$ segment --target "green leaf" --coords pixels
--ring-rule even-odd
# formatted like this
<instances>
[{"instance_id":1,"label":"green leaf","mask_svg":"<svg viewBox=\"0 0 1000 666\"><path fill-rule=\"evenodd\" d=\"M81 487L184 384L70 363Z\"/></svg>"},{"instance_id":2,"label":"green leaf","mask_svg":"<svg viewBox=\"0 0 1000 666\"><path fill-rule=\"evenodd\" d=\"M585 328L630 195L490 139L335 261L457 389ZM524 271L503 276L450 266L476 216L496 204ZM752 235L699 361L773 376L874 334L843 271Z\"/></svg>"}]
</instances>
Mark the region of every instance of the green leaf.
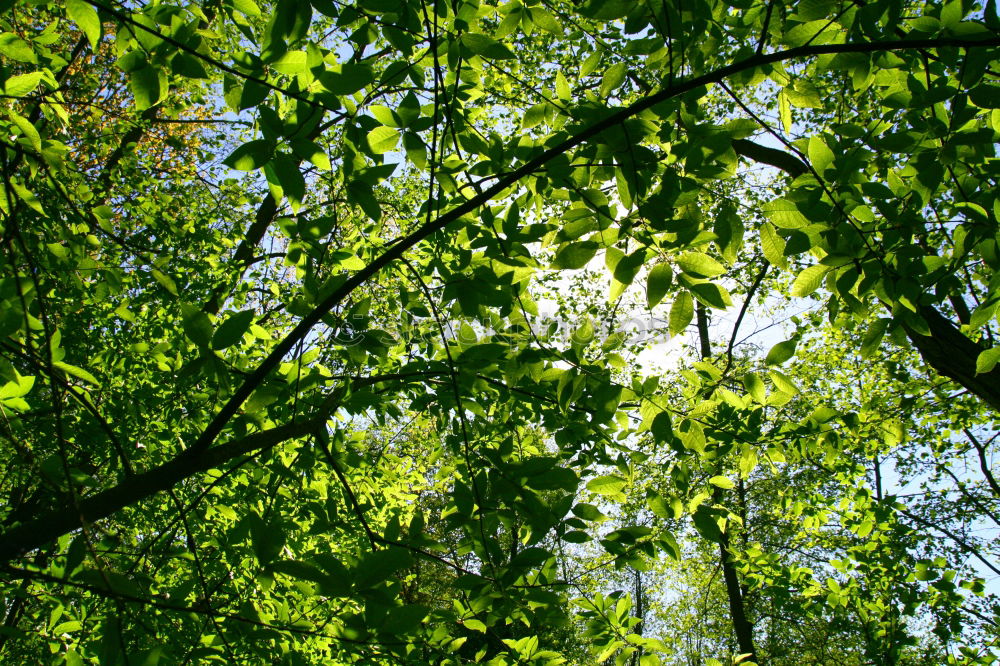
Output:
<instances>
[{"instance_id":1,"label":"green leaf","mask_svg":"<svg viewBox=\"0 0 1000 666\"><path fill-rule=\"evenodd\" d=\"M669 264L662 263L655 266L651 269L647 280L646 299L648 308L652 308L662 301L672 283L673 273Z\"/></svg>"},{"instance_id":2,"label":"green leaf","mask_svg":"<svg viewBox=\"0 0 1000 666\"><path fill-rule=\"evenodd\" d=\"M261 12L258 6L254 0L230 0L234 8L247 16L253 17L257 17L261 16Z\"/></svg>"},{"instance_id":3,"label":"green leaf","mask_svg":"<svg viewBox=\"0 0 1000 666\"><path fill-rule=\"evenodd\" d=\"M723 534L718 524L716 514L712 512L704 505L700 505L695 511L692 517L695 528L702 537L710 541L718 543L722 541Z\"/></svg>"},{"instance_id":4,"label":"green leaf","mask_svg":"<svg viewBox=\"0 0 1000 666\"><path fill-rule=\"evenodd\" d=\"M761 209L773 225L777 227L785 229L799 229L810 225L810 220L805 216L794 202L780 198L763 205Z\"/></svg>"},{"instance_id":5,"label":"green leaf","mask_svg":"<svg viewBox=\"0 0 1000 666\"><path fill-rule=\"evenodd\" d=\"M572 530L574 531L569 531L563 534L561 538L565 541L571 543L585 543L591 541L592 537L587 532L579 530Z\"/></svg>"},{"instance_id":6,"label":"green leaf","mask_svg":"<svg viewBox=\"0 0 1000 666\"><path fill-rule=\"evenodd\" d=\"M990 321L1000 309L1000 297L993 297L979 304L972 313L970 318L969 325L972 329L979 329Z\"/></svg>"},{"instance_id":7,"label":"green leaf","mask_svg":"<svg viewBox=\"0 0 1000 666\"><path fill-rule=\"evenodd\" d=\"M585 317L582 323L570 336L571 345L575 349L581 350L594 341L594 331L593 326L589 317Z\"/></svg>"},{"instance_id":8,"label":"green leaf","mask_svg":"<svg viewBox=\"0 0 1000 666\"><path fill-rule=\"evenodd\" d=\"M593 19L603 21L608 21L621 18L627 15L634 5L630 0L587 0L578 10L581 15Z\"/></svg>"},{"instance_id":9,"label":"green leaf","mask_svg":"<svg viewBox=\"0 0 1000 666\"><path fill-rule=\"evenodd\" d=\"M958 24L961 20L964 14L962 0L948 0L942 9L940 19L943 26L949 28Z\"/></svg>"},{"instance_id":10,"label":"green leaf","mask_svg":"<svg viewBox=\"0 0 1000 666\"><path fill-rule=\"evenodd\" d=\"M362 90L374 82L374 74L370 66L351 63L340 64L339 71L327 71L319 76L320 83L327 91L336 95L351 95Z\"/></svg>"},{"instance_id":11,"label":"green leaf","mask_svg":"<svg viewBox=\"0 0 1000 666\"><path fill-rule=\"evenodd\" d=\"M10 186L21 200L25 202L29 207L41 215L45 215L45 212L38 198L32 191L15 181L11 180L9 184Z\"/></svg>"},{"instance_id":12,"label":"green leaf","mask_svg":"<svg viewBox=\"0 0 1000 666\"><path fill-rule=\"evenodd\" d=\"M799 393L799 390L791 379L779 371L775 370L770 370L768 374L776 388L781 392L791 396Z\"/></svg>"},{"instance_id":13,"label":"green leaf","mask_svg":"<svg viewBox=\"0 0 1000 666\"><path fill-rule=\"evenodd\" d=\"M557 97L561 100L566 101L570 100L572 95L570 85L562 71L557 71L556 76L555 90Z\"/></svg>"},{"instance_id":14,"label":"green leaf","mask_svg":"<svg viewBox=\"0 0 1000 666\"><path fill-rule=\"evenodd\" d=\"M785 242L777 233L773 226L765 223L760 226L760 239L762 252L770 264L776 267L784 269L788 267L788 261L785 255Z\"/></svg>"},{"instance_id":15,"label":"green leaf","mask_svg":"<svg viewBox=\"0 0 1000 666\"><path fill-rule=\"evenodd\" d=\"M544 102L532 106L525 111L521 125L523 129L530 129L542 123L545 119L548 107Z\"/></svg>"},{"instance_id":16,"label":"green leaf","mask_svg":"<svg viewBox=\"0 0 1000 666\"><path fill-rule=\"evenodd\" d=\"M274 143L261 139L245 143L232 152L228 157L223 160L223 164L239 171L251 171L264 166L271 158L273 154Z\"/></svg>"},{"instance_id":17,"label":"green leaf","mask_svg":"<svg viewBox=\"0 0 1000 666\"><path fill-rule=\"evenodd\" d=\"M310 3L297 0L277 0L272 17L270 36L275 40L289 44L295 44L304 38L307 34L310 26L312 15Z\"/></svg>"},{"instance_id":18,"label":"green leaf","mask_svg":"<svg viewBox=\"0 0 1000 666\"><path fill-rule=\"evenodd\" d=\"M15 372L15 379L7 382L0 388L0 400L8 400L14 398L21 398L29 393L35 382L35 376L21 376Z\"/></svg>"},{"instance_id":19,"label":"green leaf","mask_svg":"<svg viewBox=\"0 0 1000 666\"><path fill-rule=\"evenodd\" d=\"M670 520L676 517L673 512L671 507L668 503L662 496L657 494L647 499L647 504L654 515L665 520Z\"/></svg>"},{"instance_id":20,"label":"green leaf","mask_svg":"<svg viewBox=\"0 0 1000 666\"><path fill-rule=\"evenodd\" d=\"M755 446L747 446L741 451L738 465L740 476L743 480L747 479L756 467L759 460Z\"/></svg>"},{"instance_id":21,"label":"green leaf","mask_svg":"<svg viewBox=\"0 0 1000 666\"><path fill-rule=\"evenodd\" d=\"M161 75L157 68L148 65L139 68L129 73L129 85L134 97L136 109L141 111L156 105L166 91L161 88Z\"/></svg>"},{"instance_id":22,"label":"green leaf","mask_svg":"<svg viewBox=\"0 0 1000 666\"><path fill-rule=\"evenodd\" d=\"M466 628L473 631L477 631L483 633L487 632L487 626L481 621L477 619L473 618L470 618L462 620L462 625Z\"/></svg>"},{"instance_id":23,"label":"green leaf","mask_svg":"<svg viewBox=\"0 0 1000 666\"><path fill-rule=\"evenodd\" d=\"M283 194L289 202L294 213L298 212L305 195L306 185L304 178L298 167L298 162L286 154L278 154L263 167L267 179L270 184L280 186Z\"/></svg>"},{"instance_id":24,"label":"green leaf","mask_svg":"<svg viewBox=\"0 0 1000 666\"><path fill-rule=\"evenodd\" d=\"M831 267L820 264L816 264L801 271L794 281L791 287L791 295L794 297L804 297L809 295L816 291L822 283L826 273L830 271Z\"/></svg>"},{"instance_id":25,"label":"green leaf","mask_svg":"<svg viewBox=\"0 0 1000 666\"><path fill-rule=\"evenodd\" d=\"M628 67L626 63L620 62L609 67L606 71L602 80L600 88L600 93L601 97L606 97L619 88L624 82L626 78Z\"/></svg>"},{"instance_id":26,"label":"green leaf","mask_svg":"<svg viewBox=\"0 0 1000 666\"><path fill-rule=\"evenodd\" d=\"M735 483L732 480L725 476L714 476L709 479L709 483L719 488L724 489L732 489L735 487Z\"/></svg>"},{"instance_id":27,"label":"green leaf","mask_svg":"<svg viewBox=\"0 0 1000 666\"><path fill-rule=\"evenodd\" d=\"M175 74L189 78L196 79L209 79L210 76L201 60L187 53L179 52L173 56L170 62L170 68Z\"/></svg>"},{"instance_id":28,"label":"green leaf","mask_svg":"<svg viewBox=\"0 0 1000 666\"><path fill-rule=\"evenodd\" d=\"M783 130L786 134L790 134L792 131L792 122L791 107L786 93L784 89L781 89L778 94L779 111L779 115Z\"/></svg>"},{"instance_id":29,"label":"green leaf","mask_svg":"<svg viewBox=\"0 0 1000 666\"><path fill-rule=\"evenodd\" d=\"M1000 359L1000 347L994 347L994 348L982 351L977 357L976 370L976 374L985 374L992 371Z\"/></svg>"},{"instance_id":30,"label":"green leaf","mask_svg":"<svg viewBox=\"0 0 1000 666\"><path fill-rule=\"evenodd\" d=\"M182 321L184 331L187 337L199 347L206 348L210 345L213 335L213 328L210 320L207 315L197 306L186 303L181 303Z\"/></svg>"},{"instance_id":31,"label":"green leaf","mask_svg":"<svg viewBox=\"0 0 1000 666\"><path fill-rule=\"evenodd\" d=\"M270 64L273 69L279 73L292 76L309 70L306 51L296 51L289 51Z\"/></svg>"},{"instance_id":32,"label":"green leaf","mask_svg":"<svg viewBox=\"0 0 1000 666\"><path fill-rule=\"evenodd\" d=\"M516 57L505 45L483 34L467 32L463 34L460 38L462 45L469 49L473 54L492 60L500 60L515 59Z\"/></svg>"},{"instance_id":33,"label":"green leaf","mask_svg":"<svg viewBox=\"0 0 1000 666\"><path fill-rule=\"evenodd\" d=\"M248 80L243 84L242 88L238 87L234 89L238 94L235 105L236 110L240 111L259 106L268 96L271 92L269 88L256 81Z\"/></svg>"},{"instance_id":34,"label":"green leaf","mask_svg":"<svg viewBox=\"0 0 1000 666\"><path fill-rule=\"evenodd\" d=\"M598 246L595 241L581 241L566 244L561 247L557 252L552 264L552 268L565 269L580 269L587 265L596 253Z\"/></svg>"},{"instance_id":35,"label":"green leaf","mask_svg":"<svg viewBox=\"0 0 1000 666\"><path fill-rule=\"evenodd\" d=\"M250 517L250 533L255 556L260 564L265 565L273 561L280 553L286 542L286 535L279 525L265 522L254 512Z\"/></svg>"},{"instance_id":36,"label":"green leaf","mask_svg":"<svg viewBox=\"0 0 1000 666\"><path fill-rule=\"evenodd\" d=\"M178 289L174 280L157 268L151 268L151 274L156 281L162 286L172 295L175 297L179 296Z\"/></svg>"},{"instance_id":37,"label":"green leaf","mask_svg":"<svg viewBox=\"0 0 1000 666\"><path fill-rule=\"evenodd\" d=\"M823 175L825 171L834 161L834 153L827 145L822 137L814 136L809 139L807 153L809 159L813 167L818 174Z\"/></svg>"},{"instance_id":38,"label":"green leaf","mask_svg":"<svg viewBox=\"0 0 1000 666\"><path fill-rule=\"evenodd\" d=\"M541 6L538 5L527 8L532 22L538 27L546 31L555 35L560 35L564 34L564 29L562 23Z\"/></svg>"},{"instance_id":39,"label":"green leaf","mask_svg":"<svg viewBox=\"0 0 1000 666\"><path fill-rule=\"evenodd\" d=\"M384 625L393 635L398 636L408 634L417 631L431 610L425 606L418 604L405 604L407 605L393 607L389 612Z\"/></svg>"},{"instance_id":40,"label":"green leaf","mask_svg":"<svg viewBox=\"0 0 1000 666\"><path fill-rule=\"evenodd\" d=\"M364 9L376 13L398 13L401 9L400 4L394 0L360 0L360 6Z\"/></svg>"},{"instance_id":41,"label":"green leaf","mask_svg":"<svg viewBox=\"0 0 1000 666\"><path fill-rule=\"evenodd\" d=\"M602 57L602 53L600 49L594 51L587 56L582 63L579 76L582 78L586 77L596 70L597 67L600 63Z\"/></svg>"},{"instance_id":42,"label":"green leaf","mask_svg":"<svg viewBox=\"0 0 1000 666\"><path fill-rule=\"evenodd\" d=\"M689 252L677 258L677 263L683 271L696 277L708 278L717 276L725 273L725 268L717 261L708 255L703 253L695 252Z\"/></svg>"},{"instance_id":43,"label":"green leaf","mask_svg":"<svg viewBox=\"0 0 1000 666\"><path fill-rule=\"evenodd\" d=\"M613 271L613 275L616 281L624 285L628 285L632 283L640 268L644 265L646 254L645 248L639 250L621 258L614 262ZM609 248L609 254L613 248Z\"/></svg>"},{"instance_id":44,"label":"green leaf","mask_svg":"<svg viewBox=\"0 0 1000 666\"><path fill-rule=\"evenodd\" d=\"M398 547L390 547L385 549L368 553L354 570L356 588L362 589L371 587L390 578L397 572L410 566L412 562L412 557L408 551Z\"/></svg>"},{"instance_id":45,"label":"green leaf","mask_svg":"<svg viewBox=\"0 0 1000 666\"><path fill-rule=\"evenodd\" d=\"M684 332L692 320L694 314L693 299L691 293L687 291L682 291L677 296L672 304L669 316L669 331L671 336L676 336Z\"/></svg>"},{"instance_id":46,"label":"green leaf","mask_svg":"<svg viewBox=\"0 0 1000 666\"><path fill-rule=\"evenodd\" d=\"M298 139L291 142L292 149L296 154L310 162L319 169L323 171L332 171L332 164L326 151L314 142L304 139Z\"/></svg>"},{"instance_id":47,"label":"green leaf","mask_svg":"<svg viewBox=\"0 0 1000 666\"><path fill-rule=\"evenodd\" d=\"M573 514L584 520L594 522L602 522L607 520L607 517L594 505L587 503L577 503L572 509Z\"/></svg>"},{"instance_id":48,"label":"green leaf","mask_svg":"<svg viewBox=\"0 0 1000 666\"><path fill-rule=\"evenodd\" d=\"M801 108L823 108L823 101L822 96L818 88L809 80L802 78L797 78L791 87L785 87L783 90L785 96L790 103ZM825 26L829 22L822 22Z\"/></svg>"},{"instance_id":49,"label":"green leaf","mask_svg":"<svg viewBox=\"0 0 1000 666\"><path fill-rule=\"evenodd\" d=\"M754 373L747 373L743 379L743 383L749 394L753 400L761 404L765 402L766 398L765 391L765 386L760 376Z\"/></svg>"},{"instance_id":50,"label":"green leaf","mask_svg":"<svg viewBox=\"0 0 1000 666\"><path fill-rule=\"evenodd\" d=\"M864 336L860 349L860 356L865 359L870 358L879 347L885 332L891 320L885 318L881 318L873 322Z\"/></svg>"},{"instance_id":51,"label":"green leaf","mask_svg":"<svg viewBox=\"0 0 1000 666\"><path fill-rule=\"evenodd\" d=\"M328 581L330 576L316 566L307 562L288 560L283 560L270 564L268 567L271 571L287 575L297 579L319 583L324 583Z\"/></svg>"},{"instance_id":52,"label":"green leaf","mask_svg":"<svg viewBox=\"0 0 1000 666\"><path fill-rule=\"evenodd\" d=\"M13 97L23 97L33 92L38 86L43 76L41 72L36 71L24 74L13 76L7 79L4 84L4 91L6 95Z\"/></svg>"},{"instance_id":53,"label":"green leaf","mask_svg":"<svg viewBox=\"0 0 1000 666\"><path fill-rule=\"evenodd\" d=\"M238 313L230 317L217 328L213 336L211 345L213 350L220 350L231 346L240 342L252 323L255 315L254 310L247 310Z\"/></svg>"},{"instance_id":54,"label":"green leaf","mask_svg":"<svg viewBox=\"0 0 1000 666\"><path fill-rule=\"evenodd\" d=\"M7 58L15 61L35 64L38 63L38 58L30 44L13 33L10 32L0 33L0 54Z\"/></svg>"},{"instance_id":55,"label":"green leaf","mask_svg":"<svg viewBox=\"0 0 1000 666\"><path fill-rule=\"evenodd\" d=\"M975 105L981 108L987 108L991 109L1000 108L1000 86L985 84L980 84L974 88L969 94L969 100Z\"/></svg>"},{"instance_id":56,"label":"green leaf","mask_svg":"<svg viewBox=\"0 0 1000 666\"><path fill-rule=\"evenodd\" d=\"M725 309L732 306L732 302L729 292L723 286L710 282L695 283L690 285L690 290L699 301L710 307L718 309Z\"/></svg>"},{"instance_id":57,"label":"green leaf","mask_svg":"<svg viewBox=\"0 0 1000 666\"><path fill-rule=\"evenodd\" d=\"M89 372L81 368L59 361L54 361L53 366L69 375L83 380L95 386L100 387L101 385L99 381Z\"/></svg>"},{"instance_id":58,"label":"green leaf","mask_svg":"<svg viewBox=\"0 0 1000 666\"><path fill-rule=\"evenodd\" d=\"M669 443L675 437L672 428L672 422L669 413L665 411L661 411L654 416L650 424L650 430L654 437L654 440L659 443Z\"/></svg>"},{"instance_id":59,"label":"green leaf","mask_svg":"<svg viewBox=\"0 0 1000 666\"><path fill-rule=\"evenodd\" d=\"M381 210L380 205L375 197L371 186L366 182L359 180L353 180L347 185L348 201L358 204L368 217L376 221L381 218Z\"/></svg>"},{"instance_id":60,"label":"green leaf","mask_svg":"<svg viewBox=\"0 0 1000 666\"><path fill-rule=\"evenodd\" d=\"M134 49L126 52L119 57L116 61L117 66L125 73L130 73L147 66L147 61L142 49Z\"/></svg>"},{"instance_id":61,"label":"green leaf","mask_svg":"<svg viewBox=\"0 0 1000 666\"><path fill-rule=\"evenodd\" d=\"M375 154L383 154L395 150L399 140L400 134L398 130L390 127L380 126L370 131L367 136L367 141L371 151Z\"/></svg>"},{"instance_id":62,"label":"green leaf","mask_svg":"<svg viewBox=\"0 0 1000 666\"><path fill-rule=\"evenodd\" d=\"M793 357L796 349L796 340L787 340L778 343L771 348L766 357L765 362L769 365L781 365Z\"/></svg>"},{"instance_id":63,"label":"green leaf","mask_svg":"<svg viewBox=\"0 0 1000 666\"><path fill-rule=\"evenodd\" d=\"M91 46L92 50L96 52L101 36L101 23L97 11L88 3L84 0L66 0L65 7L69 18L75 22L87 38Z\"/></svg>"},{"instance_id":64,"label":"green leaf","mask_svg":"<svg viewBox=\"0 0 1000 666\"><path fill-rule=\"evenodd\" d=\"M592 492L601 495L617 495L627 485L626 481L620 477L615 475L604 475L593 479L586 484L586 488Z\"/></svg>"}]
</instances>

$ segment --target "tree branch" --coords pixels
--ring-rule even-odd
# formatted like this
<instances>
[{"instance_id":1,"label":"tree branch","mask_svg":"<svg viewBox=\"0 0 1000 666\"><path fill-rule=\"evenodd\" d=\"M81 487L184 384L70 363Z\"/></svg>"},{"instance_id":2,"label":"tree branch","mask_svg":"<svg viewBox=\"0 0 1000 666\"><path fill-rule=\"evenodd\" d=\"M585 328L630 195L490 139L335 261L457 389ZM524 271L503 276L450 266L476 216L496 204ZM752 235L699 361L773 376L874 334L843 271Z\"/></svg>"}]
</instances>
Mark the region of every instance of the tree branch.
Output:
<instances>
[{"instance_id":1,"label":"tree branch","mask_svg":"<svg viewBox=\"0 0 1000 666\"><path fill-rule=\"evenodd\" d=\"M423 225L391 246L363 269L359 270L304 317L247 378L209 424L192 447L200 449L209 447L242 404L294 347L324 316L347 298L350 294L415 245L485 204L552 160L630 118L663 102L701 87L720 82L735 74L767 64L826 54L845 53L865 53L943 47L979 48L1000 46L1000 38L973 40L945 37L941 38L837 44L810 45L767 54L758 54L703 75L695 77L645 97L576 133L513 170L490 187L450 211Z\"/></svg>"}]
</instances>

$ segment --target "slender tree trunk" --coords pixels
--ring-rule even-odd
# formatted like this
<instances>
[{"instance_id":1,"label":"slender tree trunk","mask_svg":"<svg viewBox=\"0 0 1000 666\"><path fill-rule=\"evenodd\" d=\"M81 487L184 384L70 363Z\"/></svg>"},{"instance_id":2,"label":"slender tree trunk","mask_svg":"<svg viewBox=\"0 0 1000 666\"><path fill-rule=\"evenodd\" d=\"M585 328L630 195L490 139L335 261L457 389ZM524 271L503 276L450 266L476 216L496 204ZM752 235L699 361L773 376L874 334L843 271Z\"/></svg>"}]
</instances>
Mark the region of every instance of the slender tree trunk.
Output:
<instances>
[{"instance_id":1,"label":"slender tree trunk","mask_svg":"<svg viewBox=\"0 0 1000 666\"><path fill-rule=\"evenodd\" d=\"M734 633L741 653L750 655L750 660L759 664L753 640L753 628L746 615L744 597L736 568L732 561L728 532L723 532L719 544L719 554ZM711 357L711 345L709 335L709 318L706 306L699 302L696 306L696 318L702 359ZM718 503L721 498L722 489L716 488L713 493L713 502Z\"/></svg>"},{"instance_id":2,"label":"slender tree trunk","mask_svg":"<svg viewBox=\"0 0 1000 666\"><path fill-rule=\"evenodd\" d=\"M883 497L882 492L881 462L877 453L874 459L874 476L876 500L881 501Z\"/></svg>"},{"instance_id":3,"label":"slender tree trunk","mask_svg":"<svg viewBox=\"0 0 1000 666\"><path fill-rule=\"evenodd\" d=\"M634 604L634 615L641 621L632 629L632 632L642 637L645 620L645 600L643 592L643 585L641 572L638 570L633 570L633 583L635 603ZM632 655L630 661L630 666L638 666L644 651L640 646Z\"/></svg>"},{"instance_id":4,"label":"slender tree trunk","mask_svg":"<svg viewBox=\"0 0 1000 666\"><path fill-rule=\"evenodd\" d=\"M743 597L737 571L731 560L728 535L724 532L719 545L720 553L720 558L734 632L739 646L740 654L750 654L750 660L759 664L753 640L753 627L746 615Z\"/></svg>"}]
</instances>

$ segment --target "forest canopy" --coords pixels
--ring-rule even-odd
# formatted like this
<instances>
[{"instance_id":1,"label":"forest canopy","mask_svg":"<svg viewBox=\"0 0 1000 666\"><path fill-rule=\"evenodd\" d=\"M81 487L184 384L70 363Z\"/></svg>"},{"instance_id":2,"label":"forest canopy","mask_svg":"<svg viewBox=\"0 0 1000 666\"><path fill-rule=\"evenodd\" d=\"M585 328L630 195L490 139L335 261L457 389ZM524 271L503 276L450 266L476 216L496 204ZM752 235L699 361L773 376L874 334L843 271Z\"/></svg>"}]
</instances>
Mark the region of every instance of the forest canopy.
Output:
<instances>
[{"instance_id":1,"label":"forest canopy","mask_svg":"<svg viewBox=\"0 0 1000 666\"><path fill-rule=\"evenodd\" d=\"M0 1L0 661L17 664L618 664L995 664L1000 656L1000 339L1000 25L994 0L362 0Z\"/></svg>"}]
</instances>

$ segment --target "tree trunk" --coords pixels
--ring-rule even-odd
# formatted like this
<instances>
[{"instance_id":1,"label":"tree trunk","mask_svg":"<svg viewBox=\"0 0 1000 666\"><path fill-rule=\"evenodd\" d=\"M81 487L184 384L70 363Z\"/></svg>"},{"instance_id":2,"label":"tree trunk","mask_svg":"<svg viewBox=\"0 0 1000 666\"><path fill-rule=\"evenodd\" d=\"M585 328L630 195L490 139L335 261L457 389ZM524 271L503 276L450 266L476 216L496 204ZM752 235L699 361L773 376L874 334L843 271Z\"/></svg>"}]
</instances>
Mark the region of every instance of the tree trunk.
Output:
<instances>
[{"instance_id":1,"label":"tree trunk","mask_svg":"<svg viewBox=\"0 0 1000 666\"><path fill-rule=\"evenodd\" d=\"M733 628L741 654L749 654L752 662L758 663L753 640L753 628L746 615L742 590L737 572L729 551L729 535L723 532L719 543L720 563L723 574ZM702 358L709 358L711 354L711 345L709 335L709 320L707 308L699 301L696 305L696 320ZM713 493L713 503L720 502L722 490L716 487Z\"/></svg>"},{"instance_id":2,"label":"tree trunk","mask_svg":"<svg viewBox=\"0 0 1000 666\"><path fill-rule=\"evenodd\" d=\"M935 308L929 305L920 306L919 314L927 322L931 336L922 335L904 323L904 328L910 341L927 364L939 374L951 379L987 403L996 411L1000 413L1000 365L987 373L977 374L976 369L977 356L984 349L971 340ZM781 169L794 178L811 170L807 164L797 157L783 151L763 146L744 139L733 141L734 152L751 160ZM960 318L962 306L957 306Z\"/></svg>"},{"instance_id":3,"label":"tree trunk","mask_svg":"<svg viewBox=\"0 0 1000 666\"><path fill-rule=\"evenodd\" d=\"M746 616L743 597L737 571L731 560L728 535L724 532L719 545L720 551L720 558L733 627L741 653L750 655L750 661L760 664L757 657L753 639L753 628Z\"/></svg>"}]
</instances>

